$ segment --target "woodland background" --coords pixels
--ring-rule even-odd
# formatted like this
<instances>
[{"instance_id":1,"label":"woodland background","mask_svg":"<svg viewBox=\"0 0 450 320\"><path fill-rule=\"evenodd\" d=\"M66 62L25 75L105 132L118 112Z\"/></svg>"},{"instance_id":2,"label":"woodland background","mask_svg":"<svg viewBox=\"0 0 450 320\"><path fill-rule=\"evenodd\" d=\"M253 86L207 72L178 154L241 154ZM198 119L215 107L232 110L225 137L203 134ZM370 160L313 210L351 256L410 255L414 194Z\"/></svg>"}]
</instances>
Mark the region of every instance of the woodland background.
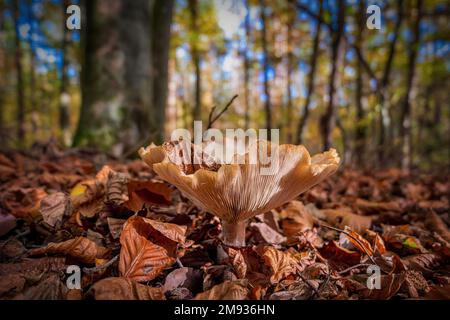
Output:
<instances>
[{"instance_id":1,"label":"woodland background","mask_svg":"<svg viewBox=\"0 0 450 320\"><path fill-rule=\"evenodd\" d=\"M133 156L138 147L152 141L161 143L175 127L190 128L194 119L207 120L212 106L222 107L237 93L238 98L217 124L219 128L280 128L282 142L303 143L314 152L334 146L338 149L346 164L359 167L390 166L416 167L427 170L448 164L450 147L449 86L449 65L448 2L432 0L361 1L349 0L284 1L250 0L237 1L171 0L162 1L142 0L91 0L87 1L49 0L0 0L0 116L1 148L27 148L36 142L55 139L63 146L97 146L117 156ZM66 9L71 3L81 5L81 31L66 29ZM377 4L381 7L382 25L380 30L369 30L366 26L368 4Z\"/></svg>"}]
</instances>

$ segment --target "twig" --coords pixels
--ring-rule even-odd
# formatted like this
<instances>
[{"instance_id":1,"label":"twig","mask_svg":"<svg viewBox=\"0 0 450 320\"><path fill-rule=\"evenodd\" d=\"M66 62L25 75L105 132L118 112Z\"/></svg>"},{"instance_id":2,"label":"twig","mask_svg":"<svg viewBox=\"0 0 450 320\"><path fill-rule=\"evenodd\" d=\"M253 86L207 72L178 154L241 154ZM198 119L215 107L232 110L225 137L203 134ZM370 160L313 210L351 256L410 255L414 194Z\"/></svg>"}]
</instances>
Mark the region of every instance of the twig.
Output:
<instances>
[{"instance_id":1,"label":"twig","mask_svg":"<svg viewBox=\"0 0 450 320\"><path fill-rule=\"evenodd\" d=\"M343 270L337 273L342 274L347 273L347 272L360 267L366 267L372 265L370 264L364 263L360 263Z\"/></svg>"},{"instance_id":2,"label":"twig","mask_svg":"<svg viewBox=\"0 0 450 320\"><path fill-rule=\"evenodd\" d=\"M299 274L300 279L308 285L314 292L310 297L311 298L312 298L317 295L318 297L319 295L319 293L317 289L310 283L299 273L298 276Z\"/></svg>"},{"instance_id":3,"label":"twig","mask_svg":"<svg viewBox=\"0 0 450 320\"><path fill-rule=\"evenodd\" d=\"M110 260L104 264L102 265L90 268L83 268L83 272L88 273L94 273L102 270L107 268L112 265L112 264L118 260L119 255L116 255Z\"/></svg>"},{"instance_id":4,"label":"twig","mask_svg":"<svg viewBox=\"0 0 450 320\"><path fill-rule=\"evenodd\" d=\"M214 123L216 121L220 118L225 111L227 111L227 110L238 96L237 94L232 97L232 98L227 104L219 113L219 114L214 117L213 118L213 114L216 108L216 106L213 107L210 112L209 117L207 129L210 129Z\"/></svg>"}]
</instances>

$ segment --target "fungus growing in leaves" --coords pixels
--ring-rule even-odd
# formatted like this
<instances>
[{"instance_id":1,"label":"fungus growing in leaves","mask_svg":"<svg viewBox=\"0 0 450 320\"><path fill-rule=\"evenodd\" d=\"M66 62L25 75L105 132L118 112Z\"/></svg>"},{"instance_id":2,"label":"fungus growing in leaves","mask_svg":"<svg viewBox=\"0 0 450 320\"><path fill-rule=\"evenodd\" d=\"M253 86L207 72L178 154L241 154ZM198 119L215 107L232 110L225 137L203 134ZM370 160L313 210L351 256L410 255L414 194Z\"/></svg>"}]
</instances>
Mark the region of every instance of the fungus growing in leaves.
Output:
<instances>
[{"instance_id":1,"label":"fungus growing in leaves","mask_svg":"<svg viewBox=\"0 0 450 320\"><path fill-rule=\"evenodd\" d=\"M237 247L245 246L245 230L247 220L255 216L278 207L295 198L335 172L338 167L340 159L335 149L311 157L303 145L279 145L263 140L258 140L253 146L249 146L243 153L234 152L228 162L204 150L213 150L209 148L200 148L186 141L172 141L159 146L151 145L139 150L140 157L164 180L174 185L188 198L199 207L221 218L223 242L227 245ZM266 151L266 156L261 158L262 150Z\"/></svg>"}]
</instances>

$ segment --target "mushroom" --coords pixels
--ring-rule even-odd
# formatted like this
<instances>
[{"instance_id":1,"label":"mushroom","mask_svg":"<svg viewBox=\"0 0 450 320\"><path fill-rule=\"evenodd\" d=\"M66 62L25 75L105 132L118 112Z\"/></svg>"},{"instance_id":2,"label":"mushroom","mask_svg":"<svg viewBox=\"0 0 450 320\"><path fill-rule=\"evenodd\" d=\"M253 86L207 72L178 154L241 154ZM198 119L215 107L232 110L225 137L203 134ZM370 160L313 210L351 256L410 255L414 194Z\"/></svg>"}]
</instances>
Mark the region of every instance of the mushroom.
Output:
<instances>
[{"instance_id":1,"label":"mushroom","mask_svg":"<svg viewBox=\"0 0 450 320\"><path fill-rule=\"evenodd\" d=\"M234 153L231 163L225 163L205 152L198 150L195 145L185 141L173 141L157 147L153 144L139 150L140 157L164 180L174 185L189 199L196 205L204 210L213 214L220 218L222 226L222 240L227 246L240 247L245 246L245 233L246 223L248 219L276 208L295 198L335 172L338 167L340 159L335 149L330 150L312 157L304 146L287 144L279 145L263 140L258 140L256 144L258 152L264 147L270 157L270 161L259 156L252 162L251 148L246 149L244 154ZM262 173L263 168L267 170Z\"/></svg>"}]
</instances>

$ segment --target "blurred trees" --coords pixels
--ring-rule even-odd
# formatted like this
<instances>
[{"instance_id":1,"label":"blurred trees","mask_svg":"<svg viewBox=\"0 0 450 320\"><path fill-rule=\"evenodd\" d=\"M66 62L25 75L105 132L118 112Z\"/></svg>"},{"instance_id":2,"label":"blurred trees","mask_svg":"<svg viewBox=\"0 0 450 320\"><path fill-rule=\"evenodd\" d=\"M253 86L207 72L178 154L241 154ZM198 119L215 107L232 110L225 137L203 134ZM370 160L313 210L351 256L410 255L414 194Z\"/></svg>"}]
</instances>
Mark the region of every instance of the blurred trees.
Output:
<instances>
[{"instance_id":1,"label":"blurred trees","mask_svg":"<svg viewBox=\"0 0 450 320\"><path fill-rule=\"evenodd\" d=\"M0 0L0 81L0 130L7 141L3 146L26 146L35 141L55 136L64 144L101 146L118 154L132 154L137 146L153 141L160 142L172 128L182 126L191 128L193 119L206 121L211 107L224 105L235 94L241 95L216 125L220 127L280 128L282 141L303 143L315 151L337 146L348 163L360 166L402 164L404 168L417 166L428 168L447 162L450 145L448 98L448 5L445 1L399 0L381 3L382 25L380 30L366 28L368 1L335 0L331 1L203 0L84 0ZM82 29L74 32L65 28L66 8L70 4L82 5Z\"/></svg>"}]
</instances>

